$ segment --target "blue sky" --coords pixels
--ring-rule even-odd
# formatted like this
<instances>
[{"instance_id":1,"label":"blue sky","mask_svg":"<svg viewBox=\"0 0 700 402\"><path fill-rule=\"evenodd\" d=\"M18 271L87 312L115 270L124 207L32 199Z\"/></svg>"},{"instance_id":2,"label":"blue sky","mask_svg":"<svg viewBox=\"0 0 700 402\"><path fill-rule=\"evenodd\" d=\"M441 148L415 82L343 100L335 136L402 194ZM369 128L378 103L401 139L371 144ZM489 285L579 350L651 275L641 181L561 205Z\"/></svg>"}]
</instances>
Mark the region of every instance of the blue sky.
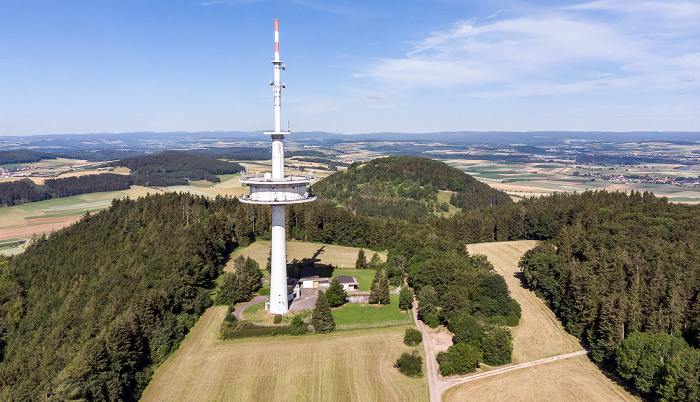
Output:
<instances>
[{"instance_id":1,"label":"blue sky","mask_svg":"<svg viewBox=\"0 0 700 402\"><path fill-rule=\"evenodd\" d=\"M293 131L324 131L341 133L394 132L579 130L584 131L700 131L700 1L595 0L591 1L457 0L428 1L212 0L197 1L101 0L0 0L0 135L153 131L189 131L270 130L273 126L272 94L273 18L280 18L281 58L288 67L281 78L287 83L282 100L283 121L289 120Z\"/></svg>"}]
</instances>

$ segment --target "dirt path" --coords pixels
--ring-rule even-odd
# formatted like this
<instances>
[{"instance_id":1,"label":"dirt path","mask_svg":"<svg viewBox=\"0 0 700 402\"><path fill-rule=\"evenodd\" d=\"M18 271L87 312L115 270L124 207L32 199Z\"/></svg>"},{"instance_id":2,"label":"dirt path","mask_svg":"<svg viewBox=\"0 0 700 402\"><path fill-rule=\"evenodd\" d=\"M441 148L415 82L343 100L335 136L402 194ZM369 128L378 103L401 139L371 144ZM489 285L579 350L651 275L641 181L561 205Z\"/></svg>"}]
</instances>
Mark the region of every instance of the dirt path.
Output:
<instances>
[{"instance_id":1,"label":"dirt path","mask_svg":"<svg viewBox=\"0 0 700 402\"><path fill-rule=\"evenodd\" d=\"M520 323L513 331L513 360L516 364L460 378L440 379L439 392L448 400L480 399L509 400L598 400L602 401L621 400L637 400L607 378L587 357L578 340L566 332L549 308L531 291L524 288L520 280L520 272L517 265L520 258L525 252L537 244L534 240L475 244L467 245L471 254L484 254L494 266L495 270L505 278L511 294L522 306L522 315ZM546 369L539 369L540 365L545 365Z\"/></svg>"},{"instance_id":2,"label":"dirt path","mask_svg":"<svg viewBox=\"0 0 700 402\"><path fill-rule=\"evenodd\" d=\"M536 241L512 241L491 243L471 244L466 247L471 254L484 254L494 266L495 270L504 277L512 296L519 302L522 308L522 317L520 322L513 332L514 341L513 363L517 364L582 350L580 342L574 337L566 332L554 314L535 293L523 287L519 278L521 274L517 264L524 253L536 245Z\"/></svg>"},{"instance_id":3,"label":"dirt path","mask_svg":"<svg viewBox=\"0 0 700 402\"><path fill-rule=\"evenodd\" d=\"M442 398L443 388L443 380L439 379L435 351L434 353L433 344L423 322L417 319L418 315L418 304L416 299L414 297L413 304L413 315L416 319L415 322L422 335L426 359L426 365L429 388L430 396L430 402L440 402Z\"/></svg>"},{"instance_id":4,"label":"dirt path","mask_svg":"<svg viewBox=\"0 0 700 402\"><path fill-rule=\"evenodd\" d=\"M244 320L243 314L242 314L244 310L253 305L256 304L269 300L269 296L256 296L250 301L239 306L235 309L234 314L237 320L242 321Z\"/></svg>"}]
</instances>

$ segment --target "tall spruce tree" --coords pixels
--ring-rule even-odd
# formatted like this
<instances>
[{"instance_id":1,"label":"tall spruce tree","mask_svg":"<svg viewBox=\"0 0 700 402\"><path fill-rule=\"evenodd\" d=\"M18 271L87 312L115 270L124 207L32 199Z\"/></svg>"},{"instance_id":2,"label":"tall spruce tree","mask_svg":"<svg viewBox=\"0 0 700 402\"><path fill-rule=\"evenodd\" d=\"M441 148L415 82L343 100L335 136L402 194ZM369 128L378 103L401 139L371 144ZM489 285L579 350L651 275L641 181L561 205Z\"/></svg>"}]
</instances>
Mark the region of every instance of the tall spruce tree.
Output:
<instances>
[{"instance_id":1,"label":"tall spruce tree","mask_svg":"<svg viewBox=\"0 0 700 402\"><path fill-rule=\"evenodd\" d=\"M369 304L376 304L380 303L381 284L383 276L382 275L381 270L376 270L375 274L370 290L369 301L368 299Z\"/></svg>"},{"instance_id":2,"label":"tall spruce tree","mask_svg":"<svg viewBox=\"0 0 700 402\"><path fill-rule=\"evenodd\" d=\"M390 299L389 282L387 277L383 275L380 281L379 288L379 304L383 304L387 305L390 304Z\"/></svg>"},{"instance_id":3,"label":"tall spruce tree","mask_svg":"<svg viewBox=\"0 0 700 402\"><path fill-rule=\"evenodd\" d=\"M335 328L335 322L331 312L330 306L323 291L319 291L318 295L312 315L311 322L315 332L326 333L333 331Z\"/></svg>"},{"instance_id":4,"label":"tall spruce tree","mask_svg":"<svg viewBox=\"0 0 700 402\"><path fill-rule=\"evenodd\" d=\"M365 253L363 249L359 249L358 255L355 266L356 269L365 269L369 266L368 265Z\"/></svg>"}]
</instances>

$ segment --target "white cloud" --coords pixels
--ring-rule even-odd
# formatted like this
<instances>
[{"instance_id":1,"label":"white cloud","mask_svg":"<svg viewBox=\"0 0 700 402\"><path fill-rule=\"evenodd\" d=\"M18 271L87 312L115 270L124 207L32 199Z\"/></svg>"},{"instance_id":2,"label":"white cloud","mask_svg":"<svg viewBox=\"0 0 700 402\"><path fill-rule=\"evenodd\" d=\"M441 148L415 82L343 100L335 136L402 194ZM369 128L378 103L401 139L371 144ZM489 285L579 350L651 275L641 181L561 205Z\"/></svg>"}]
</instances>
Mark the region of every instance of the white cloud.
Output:
<instances>
[{"instance_id":1,"label":"white cloud","mask_svg":"<svg viewBox=\"0 0 700 402\"><path fill-rule=\"evenodd\" d=\"M393 88L418 89L429 87L462 87L489 97L499 94L520 95L539 94L543 87L547 93L574 93L598 90L603 82L606 89L645 90L662 87L681 80L695 77L694 71L700 71L700 55L697 51L698 34L695 22L700 18L700 5L684 1L655 2L651 1L599 0L558 9L529 11L525 14L514 16L511 10L505 15L493 14L485 22L458 20L448 29L431 33L422 40L412 44L404 57L380 59L354 77L369 78Z\"/></svg>"}]
</instances>

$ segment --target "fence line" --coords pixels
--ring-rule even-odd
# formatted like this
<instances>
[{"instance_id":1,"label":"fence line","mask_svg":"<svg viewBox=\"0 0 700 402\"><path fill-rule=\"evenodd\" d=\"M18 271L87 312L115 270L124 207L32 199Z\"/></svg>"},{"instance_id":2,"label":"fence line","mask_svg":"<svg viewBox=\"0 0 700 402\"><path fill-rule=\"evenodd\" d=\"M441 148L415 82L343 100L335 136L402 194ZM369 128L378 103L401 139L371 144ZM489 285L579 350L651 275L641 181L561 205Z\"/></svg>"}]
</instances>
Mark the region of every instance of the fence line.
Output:
<instances>
[{"instance_id":1,"label":"fence line","mask_svg":"<svg viewBox=\"0 0 700 402\"><path fill-rule=\"evenodd\" d=\"M389 321L385 322L369 323L359 323L353 324L337 325L335 329L338 330L361 329L374 328L379 328L383 327L403 325L412 323L412 319L403 319L405 320Z\"/></svg>"}]
</instances>

